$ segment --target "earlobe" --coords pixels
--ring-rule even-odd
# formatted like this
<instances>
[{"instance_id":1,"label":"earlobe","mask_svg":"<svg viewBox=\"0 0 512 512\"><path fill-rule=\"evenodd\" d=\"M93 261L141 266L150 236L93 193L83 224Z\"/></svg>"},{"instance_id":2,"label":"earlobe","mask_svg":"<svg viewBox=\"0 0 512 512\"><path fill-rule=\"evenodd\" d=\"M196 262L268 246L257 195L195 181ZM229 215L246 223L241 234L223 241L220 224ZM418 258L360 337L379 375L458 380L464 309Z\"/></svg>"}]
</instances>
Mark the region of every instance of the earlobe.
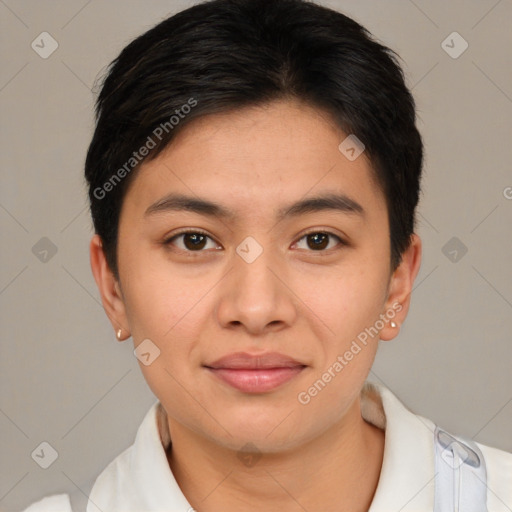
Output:
<instances>
[{"instance_id":1,"label":"earlobe","mask_svg":"<svg viewBox=\"0 0 512 512\"><path fill-rule=\"evenodd\" d=\"M389 320L380 333L380 339L384 341L389 341L397 336L409 310L411 295L415 279L419 271L421 263L421 257L422 243L420 237L414 233L409 246L402 255L402 261L392 275L389 286L388 296L386 301L384 314ZM394 327L392 321L396 324Z\"/></svg>"},{"instance_id":2,"label":"earlobe","mask_svg":"<svg viewBox=\"0 0 512 512\"><path fill-rule=\"evenodd\" d=\"M118 340L121 341L129 337L129 332L126 327L128 324L124 302L118 282L108 265L103 249L102 241L99 235L95 234L92 238L90 244L90 261L92 272L100 293L104 309L116 333Z\"/></svg>"},{"instance_id":3,"label":"earlobe","mask_svg":"<svg viewBox=\"0 0 512 512\"><path fill-rule=\"evenodd\" d=\"M123 329L121 328L117 330L116 336L119 341L125 341L130 335L128 332L125 336Z\"/></svg>"}]
</instances>

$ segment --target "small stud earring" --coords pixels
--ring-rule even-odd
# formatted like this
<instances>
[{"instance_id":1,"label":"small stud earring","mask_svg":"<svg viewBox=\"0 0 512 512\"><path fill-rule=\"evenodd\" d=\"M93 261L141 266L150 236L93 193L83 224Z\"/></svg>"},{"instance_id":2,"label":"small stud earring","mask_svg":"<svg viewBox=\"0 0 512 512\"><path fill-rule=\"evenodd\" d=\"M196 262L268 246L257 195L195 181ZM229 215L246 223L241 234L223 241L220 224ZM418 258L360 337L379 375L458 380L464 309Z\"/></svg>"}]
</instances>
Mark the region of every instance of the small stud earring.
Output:
<instances>
[{"instance_id":1,"label":"small stud earring","mask_svg":"<svg viewBox=\"0 0 512 512\"><path fill-rule=\"evenodd\" d=\"M119 329L117 332L117 336L118 340L121 340L122 333L122 329Z\"/></svg>"},{"instance_id":2,"label":"small stud earring","mask_svg":"<svg viewBox=\"0 0 512 512\"><path fill-rule=\"evenodd\" d=\"M396 328L397 326L397 324L393 321L391 321L390 324L392 328Z\"/></svg>"}]
</instances>

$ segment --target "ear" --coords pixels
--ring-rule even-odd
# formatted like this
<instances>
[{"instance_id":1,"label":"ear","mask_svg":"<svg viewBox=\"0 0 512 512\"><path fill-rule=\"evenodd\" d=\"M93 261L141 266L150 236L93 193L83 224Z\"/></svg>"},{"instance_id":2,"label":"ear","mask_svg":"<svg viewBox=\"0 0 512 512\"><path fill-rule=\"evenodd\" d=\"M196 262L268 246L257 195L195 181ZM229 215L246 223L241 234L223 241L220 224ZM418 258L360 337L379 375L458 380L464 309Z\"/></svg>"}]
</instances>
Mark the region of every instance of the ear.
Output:
<instances>
[{"instance_id":1,"label":"ear","mask_svg":"<svg viewBox=\"0 0 512 512\"><path fill-rule=\"evenodd\" d=\"M402 255L402 261L395 270L390 280L384 314L389 318L385 326L380 332L380 339L384 341L392 340L399 333L400 327L404 322L409 309L411 295L415 279L419 271L421 260L422 244L421 240L417 234L412 234L410 245ZM395 312L395 316L392 319L389 312ZM392 321L396 323L396 327L391 326Z\"/></svg>"},{"instance_id":2,"label":"ear","mask_svg":"<svg viewBox=\"0 0 512 512\"><path fill-rule=\"evenodd\" d=\"M122 341L130 336L125 306L120 286L112 271L110 270L104 253L101 239L99 235L95 234L91 240L90 245L90 261L92 272L101 295L101 297L104 309L116 333L121 329L121 336L117 338Z\"/></svg>"}]
</instances>

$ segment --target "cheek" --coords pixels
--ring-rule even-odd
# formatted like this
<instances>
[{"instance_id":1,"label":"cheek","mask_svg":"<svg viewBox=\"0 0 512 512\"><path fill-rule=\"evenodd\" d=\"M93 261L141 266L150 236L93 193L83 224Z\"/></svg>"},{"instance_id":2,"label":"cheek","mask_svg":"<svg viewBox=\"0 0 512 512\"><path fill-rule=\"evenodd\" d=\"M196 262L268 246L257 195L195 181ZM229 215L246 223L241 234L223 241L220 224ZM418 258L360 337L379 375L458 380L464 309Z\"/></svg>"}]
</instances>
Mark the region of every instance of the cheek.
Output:
<instances>
[{"instance_id":1,"label":"cheek","mask_svg":"<svg viewBox=\"0 0 512 512\"><path fill-rule=\"evenodd\" d=\"M173 275L165 276L155 268L132 278L130 283L127 304L127 312L132 330L134 349L141 353L145 344L149 347L149 352L157 354L150 364L144 364L144 359L139 359L139 366L148 385L153 392L165 405L168 411L193 411L194 401L189 397L198 393L193 386L196 368L200 363L196 348L201 338L202 324L198 317L205 314L204 305L200 300L207 291L205 283L192 285Z\"/></svg>"},{"instance_id":2,"label":"cheek","mask_svg":"<svg viewBox=\"0 0 512 512\"><path fill-rule=\"evenodd\" d=\"M303 383L296 397L304 414L304 429L315 431L317 422L328 424L340 420L356 397L370 370L377 352L379 337L373 327L382 311L385 282L379 272L371 272L365 268L346 270L330 277L329 285L321 295L312 294L310 289L308 303L309 308L317 314L329 329L325 328L316 336L320 340L324 340L316 355L317 366Z\"/></svg>"},{"instance_id":3,"label":"cheek","mask_svg":"<svg viewBox=\"0 0 512 512\"><path fill-rule=\"evenodd\" d=\"M312 314L321 320L320 325L324 325L323 338L327 334L328 338L334 341L335 349L341 349L363 330L373 324L382 312L386 289L385 275L377 268L372 268L364 264L347 264L329 272L325 272L305 278L301 277L298 295L304 297L304 301Z\"/></svg>"},{"instance_id":4,"label":"cheek","mask_svg":"<svg viewBox=\"0 0 512 512\"><path fill-rule=\"evenodd\" d=\"M191 280L184 277L169 265L155 264L136 264L138 259L134 256L130 262L130 268L125 267L123 292L124 290L126 312L132 335L135 350L140 354L149 351L151 363L146 365L143 357L139 359L139 366L147 383L155 395L160 398L164 395L175 401L175 407L181 407L184 398L182 386L193 380L188 374L194 361L194 350L201 336L201 323L198 319L198 315L204 315L205 302L200 300L208 292L208 283L204 280Z\"/></svg>"},{"instance_id":5,"label":"cheek","mask_svg":"<svg viewBox=\"0 0 512 512\"><path fill-rule=\"evenodd\" d=\"M133 252L125 267L124 282L126 311L134 339L139 340L146 338L158 340L164 346L168 340L179 335L181 340L183 333L189 333L194 330L194 318L198 313L197 306L208 291L213 286L206 277L200 279L193 273L184 274L178 266L167 261L161 256L151 258L151 253L139 254Z\"/></svg>"}]
</instances>

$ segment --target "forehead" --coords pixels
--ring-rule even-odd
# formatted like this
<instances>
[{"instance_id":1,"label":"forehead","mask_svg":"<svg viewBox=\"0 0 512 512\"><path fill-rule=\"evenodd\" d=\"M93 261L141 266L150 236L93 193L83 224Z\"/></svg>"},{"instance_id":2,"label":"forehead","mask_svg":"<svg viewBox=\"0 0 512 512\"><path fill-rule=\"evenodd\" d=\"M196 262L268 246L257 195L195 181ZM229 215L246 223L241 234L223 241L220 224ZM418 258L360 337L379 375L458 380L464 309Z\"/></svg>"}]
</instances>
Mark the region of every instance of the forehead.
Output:
<instances>
[{"instance_id":1,"label":"forehead","mask_svg":"<svg viewBox=\"0 0 512 512\"><path fill-rule=\"evenodd\" d=\"M366 204L365 209L382 209L385 201L380 188L376 185L370 163L364 152L354 160L350 160L338 147L347 137L326 112L296 101L281 101L261 106L246 108L226 113L203 116L189 123L157 158L142 165L129 188L125 201L129 208L136 207L139 215L143 215L167 195L173 193L205 199L210 198L230 212L231 216L275 213L282 216L286 206L298 200L328 194L337 194L359 205Z\"/></svg>"}]
</instances>

